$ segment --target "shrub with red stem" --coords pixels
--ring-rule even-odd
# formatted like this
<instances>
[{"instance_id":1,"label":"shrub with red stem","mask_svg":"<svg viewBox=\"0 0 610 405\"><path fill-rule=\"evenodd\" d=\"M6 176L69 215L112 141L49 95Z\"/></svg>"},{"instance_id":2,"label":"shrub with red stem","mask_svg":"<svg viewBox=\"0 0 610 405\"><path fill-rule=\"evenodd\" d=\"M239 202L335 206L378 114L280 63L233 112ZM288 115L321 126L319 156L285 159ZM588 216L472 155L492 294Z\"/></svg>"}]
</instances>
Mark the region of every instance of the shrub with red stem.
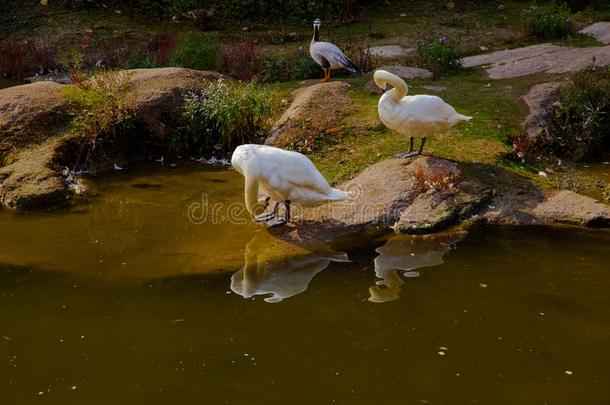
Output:
<instances>
[{"instance_id":1,"label":"shrub with red stem","mask_svg":"<svg viewBox=\"0 0 610 405\"><path fill-rule=\"evenodd\" d=\"M262 71L264 64L260 47L256 41L252 39L232 40L220 48L220 67L222 71L238 79L247 81L251 80Z\"/></svg>"},{"instance_id":2,"label":"shrub with red stem","mask_svg":"<svg viewBox=\"0 0 610 405\"><path fill-rule=\"evenodd\" d=\"M145 52L150 56L157 66L166 66L169 62L169 57L176 45L176 37L172 34L160 34L154 36L145 43Z\"/></svg>"},{"instance_id":3,"label":"shrub with red stem","mask_svg":"<svg viewBox=\"0 0 610 405\"><path fill-rule=\"evenodd\" d=\"M433 171L426 171L420 166L413 176L415 187L422 192L436 192L446 190L454 186L454 185L459 179L459 174L446 169L440 169Z\"/></svg>"}]
</instances>

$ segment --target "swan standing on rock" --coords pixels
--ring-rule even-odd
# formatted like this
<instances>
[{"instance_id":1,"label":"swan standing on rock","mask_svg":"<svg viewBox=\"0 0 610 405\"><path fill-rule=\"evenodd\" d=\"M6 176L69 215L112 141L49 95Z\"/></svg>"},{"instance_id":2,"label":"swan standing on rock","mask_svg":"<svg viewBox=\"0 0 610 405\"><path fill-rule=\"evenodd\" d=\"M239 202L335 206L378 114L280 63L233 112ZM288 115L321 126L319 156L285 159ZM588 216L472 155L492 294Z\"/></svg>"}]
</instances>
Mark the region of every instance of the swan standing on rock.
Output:
<instances>
[{"instance_id":1,"label":"swan standing on rock","mask_svg":"<svg viewBox=\"0 0 610 405\"><path fill-rule=\"evenodd\" d=\"M335 45L329 42L325 42L319 41L319 29L321 25L320 19L316 19L314 22L314 32L310 47L310 54L314 61L324 69L325 77L320 82L328 82L330 79L331 71L344 68L353 73L357 71L356 67L344 53Z\"/></svg>"},{"instance_id":2,"label":"swan standing on rock","mask_svg":"<svg viewBox=\"0 0 610 405\"><path fill-rule=\"evenodd\" d=\"M394 88L386 92L381 97L378 104L378 113L383 124L387 127L410 137L408 152L396 154L395 156L404 158L418 155L422 153L426 137L447 131L461 121L467 121L473 118L457 113L454 108L439 97L431 95L423 95L407 96L408 87L404 80L389 72L382 70L377 70L374 74L374 80L377 86L385 90L388 83ZM414 153L413 144L414 137L421 138L421 144L418 151Z\"/></svg>"},{"instance_id":3,"label":"swan standing on rock","mask_svg":"<svg viewBox=\"0 0 610 405\"><path fill-rule=\"evenodd\" d=\"M252 214L256 222L265 222L269 227L283 225L290 221L290 203L296 203L302 206L312 206L326 202L345 200L351 197L350 193L331 188L312 162L305 156L299 153L264 145L246 144L236 148L232 156L231 165L245 177L245 202L247 210ZM270 213L261 214L271 199L277 202ZM284 202L286 210L284 217L277 217L279 202ZM268 197L259 205L259 190Z\"/></svg>"}]
</instances>

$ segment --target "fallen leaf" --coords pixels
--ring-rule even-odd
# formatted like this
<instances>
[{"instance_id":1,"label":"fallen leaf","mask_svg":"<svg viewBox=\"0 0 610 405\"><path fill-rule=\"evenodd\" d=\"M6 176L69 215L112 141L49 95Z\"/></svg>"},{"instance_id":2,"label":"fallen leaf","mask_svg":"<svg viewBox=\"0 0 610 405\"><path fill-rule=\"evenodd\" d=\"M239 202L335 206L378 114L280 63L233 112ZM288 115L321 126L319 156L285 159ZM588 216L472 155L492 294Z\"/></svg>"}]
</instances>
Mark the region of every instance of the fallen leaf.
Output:
<instances>
[{"instance_id":1,"label":"fallen leaf","mask_svg":"<svg viewBox=\"0 0 610 405\"><path fill-rule=\"evenodd\" d=\"M339 132L343 127L344 126L339 126L337 127L331 128L326 130L325 132L328 134L331 134Z\"/></svg>"},{"instance_id":2,"label":"fallen leaf","mask_svg":"<svg viewBox=\"0 0 610 405\"><path fill-rule=\"evenodd\" d=\"M40 4L44 6L48 5L48 0L40 0Z\"/></svg>"},{"instance_id":3,"label":"fallen leaf","mask_svg":"<svg viewBox=\"0 0 610 405\"><path fill-rule=\"evenodd\" d=\"M446 4L447 9L451 10L455 8L455 3L452 1L451 1Z\"/></svg>"}]
</instances>

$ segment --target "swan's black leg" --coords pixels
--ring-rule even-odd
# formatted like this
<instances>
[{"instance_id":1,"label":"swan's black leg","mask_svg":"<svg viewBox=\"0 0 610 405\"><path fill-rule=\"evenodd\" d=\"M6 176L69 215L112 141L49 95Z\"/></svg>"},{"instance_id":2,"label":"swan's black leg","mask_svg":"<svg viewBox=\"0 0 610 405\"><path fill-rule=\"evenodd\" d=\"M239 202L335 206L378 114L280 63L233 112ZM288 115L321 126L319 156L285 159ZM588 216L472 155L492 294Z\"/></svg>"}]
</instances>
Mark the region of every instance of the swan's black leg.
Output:
<instances>
[{"instance_id":1,"label":"swan's black leg","mask_svg":"<svg viewBox=\"0 0 610 405\"><path fill-rule=\"evenodd\" d=\"M426 141L426 137L423 137L419 148L417 154L418 155L420 155L422 152Z\"/></svg>"},{"instance_id":2,"label":"swan's black leg","mask_svg":"<svg viewBox=\"0 0 610 405\"><path fill-rule=\"evenodd\" d=\"M286 223L287 222L289 222L291 218L290 209L290 200L287 200L284 202L286 211L285 216Z\"/></svg>"},{"instance_id":3,"label":"swan's black leg","mask_svg":"<svg viewBox=\"0 0 610 405\"><path fill-rule=\"evenodd\" d=\"M423 137L419 148L418 151L413 151L413 137L410 137L409 148L409 152L405 153L398 153L394 155L397 158L408 158L420 155L422 153L423 149L426 139L426 137Z\"/></svg>"}]
</instances>

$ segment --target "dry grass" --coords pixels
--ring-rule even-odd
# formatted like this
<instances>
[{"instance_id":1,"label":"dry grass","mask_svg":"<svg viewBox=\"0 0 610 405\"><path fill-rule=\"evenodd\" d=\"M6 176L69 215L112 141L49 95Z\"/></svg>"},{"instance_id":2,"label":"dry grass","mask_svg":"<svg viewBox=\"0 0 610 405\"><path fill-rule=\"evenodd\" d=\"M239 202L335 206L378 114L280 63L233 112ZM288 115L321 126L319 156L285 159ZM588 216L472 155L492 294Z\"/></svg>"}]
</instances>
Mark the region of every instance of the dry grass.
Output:
<instances>
[{"instance_id":1,"label":"dry grass","mask_svg":"<svg viewBox=\"0 0 610 405\"><path fill-rule=\"evenodd\" d=\"M446 190L452 188L459 179L459 174L452 172L447 169L440 169L434 172L429 172L420 167L414 174L413 178L416 188L422 192L436 192Z\"/></svg>"}]
</instances>

